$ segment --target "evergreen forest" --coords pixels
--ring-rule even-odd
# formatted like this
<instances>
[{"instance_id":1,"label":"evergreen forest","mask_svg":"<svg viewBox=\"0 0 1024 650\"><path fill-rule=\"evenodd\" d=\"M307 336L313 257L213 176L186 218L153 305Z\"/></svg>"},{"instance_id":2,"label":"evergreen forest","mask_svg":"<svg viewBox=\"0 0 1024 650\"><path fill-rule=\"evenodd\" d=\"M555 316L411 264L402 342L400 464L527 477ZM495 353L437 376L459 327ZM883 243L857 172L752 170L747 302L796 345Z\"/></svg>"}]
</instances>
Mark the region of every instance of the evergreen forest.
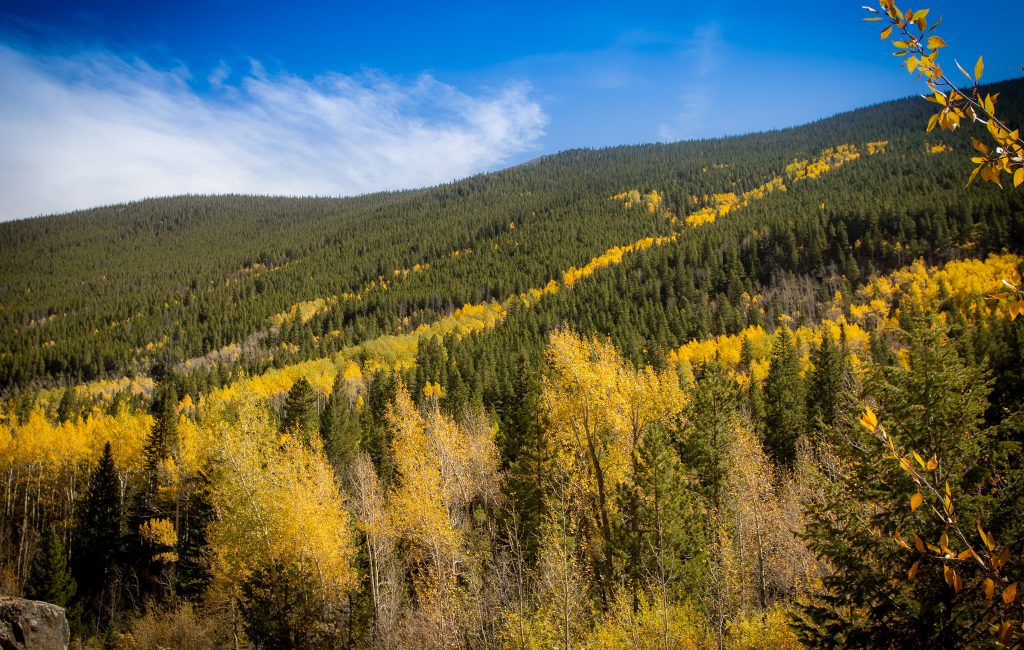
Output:
<instances>
[{"instance_id":1,"label":"evergreen forest","mask_svg":"<svg viewBox=\"0 0 1024 650\"><path fill-rule=\"evenodd\" d=\"M0 592L66 607L75 648L953 648L1016 647L1024 640L1024 599L1016 594L1024 569L1024 322L1018 320L1024 267L1024 190L968 181L973 144L966 133L925 130L932 108L917 97L872 106L796 128L721 139L569 151L437 187L352 197L176 196L0 224ZM1024 125L1024 81L992 85L1007 124Z\"/></svg>"}]
</instances>

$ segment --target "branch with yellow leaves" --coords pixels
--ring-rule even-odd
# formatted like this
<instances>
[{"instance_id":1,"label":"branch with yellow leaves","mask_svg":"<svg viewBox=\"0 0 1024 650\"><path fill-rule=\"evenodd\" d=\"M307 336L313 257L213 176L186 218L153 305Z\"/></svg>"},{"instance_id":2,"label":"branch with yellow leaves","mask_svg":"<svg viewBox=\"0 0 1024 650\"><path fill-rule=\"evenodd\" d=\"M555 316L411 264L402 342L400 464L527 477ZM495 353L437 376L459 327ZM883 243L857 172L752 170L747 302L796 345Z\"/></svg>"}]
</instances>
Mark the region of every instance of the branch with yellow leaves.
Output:
<instances>
[{"instance_id":1,"label":"branch with yellow leaves","mask_svg":"<svg viewBox=\"0 0 1024 650\"><path fill-rule=\"evenodd\" d=\"M913 533L913 547L897 530L893 538L899 546L918 555L907 574L908 581L914 579L922 561L928 557L942 562L944 578L948 586L958 593L963 589L963 569L957 571L957 565L963 563L975 564L985 576L980 585L990 607L994 605L995 590L1000 589L1002 604L1009 608L1016 600L1018 583L1009 581L1002 573L1010 559L1010 547L998 543L991 531L986 533L979 520L977 530L982 543L982 554L978 553L959 524L953 493L948 480L940 490L938 477L939 461L934 455L926 461L918 452L898 450L894 439L879 422L871 408L866 408L859 419L860 424L887 445L890 453L885 457L895 460L914 482L916 489L909 499L909 507L913 513L927 503L927 509L958 539L964 550L958 552L950 546L949 532L944 531L934 544ZM997 630L1000 644L1008 645L1011 641L1024 637L1024 627L1014 628L1014 621L1006 617L1004 612Z\"/></svg>"},{"instance_id":2,"label":"branch with yellow leaves","mask_svg":"<svg viewBox=\"0 0 1024 650\"><path fill-rule=\"evenodd\" d=\"M957 129L962 120L969 118L972 122L984 124L994 142L994 147L972 137L972 143L978 154L971 159L976 166L967 183L968 187L980 174L982 179L1001 186L1002 173L1010 174L1015 188L1024 182L1024 143L1018 129L1012 129L995 116L998 95L987 94L983 96L978 84L984 70L983 58L979 56L972 75L956 62L958 68L972 85L968 92L962 91L943 71L938 61L939 50L948 45L940 36L931 34L941 23L941 18L930 24L927 19L930 9L900 11L893 0L879 0L879 10L868 6L862 7L872 14L866 21L888 21L889 25L880 32L882 40L892 38L894 56L905 57L902 67L924 79L932 95L924 97L942 108L930 118L926 131L931 132L937 126L950 131Z\"/></svg>"},{"instance_id":3,"label":"branch with yellow leaves","mask_svg":"<svg viewBox=\"0 0 1024 650\"><path fill-rule=\"evenodd\" d=\"M1024 289L1018 287L1003 277L1002 284L1006 290L989 295L986 299L996 301L1010 298L1009 311L1011 320L1015 320L1019 315L1024 314Z\"/></svg>"}]
</instances>

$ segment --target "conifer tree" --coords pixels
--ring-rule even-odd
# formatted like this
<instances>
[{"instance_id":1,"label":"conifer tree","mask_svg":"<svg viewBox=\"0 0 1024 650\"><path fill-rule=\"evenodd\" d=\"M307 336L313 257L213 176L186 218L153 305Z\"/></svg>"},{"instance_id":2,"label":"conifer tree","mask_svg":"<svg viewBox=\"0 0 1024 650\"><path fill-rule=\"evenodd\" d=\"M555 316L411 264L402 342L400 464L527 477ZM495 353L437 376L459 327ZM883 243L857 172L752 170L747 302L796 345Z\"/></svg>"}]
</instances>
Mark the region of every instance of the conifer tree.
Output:
<instances>
[{"instance_id":1,"label":"conifer tree","mask_svg":"<svg viewBox=\"0 0 1024 650\"><path fill-rule=\"evenodd\" d=\"M319 429L325 454L339 476L343 476L351 465L359 446L360 431L358 417L351 405L345 392L344 379L340 372L334 382L331 393L320 416Z\"/></svg>"},{"instance_id":2,"label":"conifer tree","mask_svg":"<svg viewBox=\"0 0 1024 650\"><path fill-rule=\"evenodd\" d=\"M319 429L318 414L315 389L306 378L302 377L293 384L287 395L281 422L281 431L286 433L297 434L304 440L308 441L311 434Z\"/></svg>"},{"instance_id":3,"label":"conifer tree","mask_svg":"<svg viewBox=\"0 0 1024 650\"><path fill-rule=\"evenodd\" d=\"M43 538L41 547L38 551L25 587L25 596L30 599L48 602L65 608L75 593L76 585L70 571L64 545L56 531L51 529Z\"/></svg>"},{"instance_id":4,"label":"conifer tree","mask_svg":"<svg viewBox=\"0 0 1024 650\"><path fill-rule=\"evenodd\" d=\"M103 610L106 593L111 586L114 570L120 553L121 515L118 474L112 455L110 442L105 445L98 464L91 475L81 507L76 536L77 541L72 557L72 568L81 601L88 617L97 617L103 622Z\"/></svg>"},{"instance_id":5,"label":"conifer tree","mask_svg":"<svg viewBox=\"0 0 1024 650\"><path fill-rule=\"evenodd\" d=\"M395 398L398 388L398 382L394 374L381 371L374 375L368 385L366 406L360 415L362 433L361 446L369 455L379 479L386 485L390 485L394 478L395 464L391 448L391 433L385 422L389 405Z\"/></svg>"},{"instance_id":6,"label":"conifer tree","mask_svg":"<svg viewBox=\"0 0 1024 650\"><path fill-rule=\"evenodd\" d=\"M544 432L538 421L538 414L540 395L540 382L526 356L521 354L518 358L509 391L504 400L497 444L502 465L506 472L505 490L515 508L523 529L531 533L520 541L526 557L532 559L536 556L538 538L531 532L538 529L544 516L544 485L547 480L545 473Z\"/></svg>"},{"instance_id":7,"label":"conifer tree","mask_svg":"<svg viewBox=\"0 0 1024 650\"><path fill-rule=\"evenodd\" d=\"M834 425L842 405L841 395L844 388L845 363L843 351L835 342L828 327L823 327L821 345L815 349L811 360L814 367L807 386L808 420L816 427L830 428Z\"/></svg>"},{"instance_id":8,"label":"conifer tree","mask_svg":"<svg viewBox=\"0 0 1024 650\"><path fill-rule=\"evenodd\" d=\"M67 387L62 394L56 413L56 418L59 423L63 423L71 419L75 407L74 390L72 387Z\"/></svg>"},{"instance_id":9,"label":"conifer tree","mask_svg":"<svg viewBox=\"0 0 1024 650\"><path fill-rule=\"evenodd\" d=\"M653 425L648 428L638 453L633 458L633 481L619 486L617 498L622 521L616 525L617 550L624 556L624 572L635 592L648 588L665 603L676 602L696 584L698 558L703 546L702 524L695 496L689 489L690 482L671 443L671 437L663 426Z\"/></svg>"},{"instance_id":10,"label":"conifer tree","mask_svg":"<svg viewBox=\"0 0 1024 650\"><path fill-rule=\"evenodd\" d=\"M918 488L884 441L860 426L837 438L836 457L843 459L837 483L825 485L823 505L808 508L808 543L833 569L823 580L824 590L804 604L799 627L804 640L814 647L974 647L995 616L979 584L985 576L972 561L956 561L964 547L949 533L951 556L914 552L915 536L937 547L949 532L946 522L915 502ZM957 496L955 518L968 528L984 520L989 533L1011 545L1012 558L1021 552L1019 517L1001 520L991 515L1008 507L1019 512L1019 472L1012 471L999 439L999 428L983 426L990 384L981 370L964 362L943 327L917 317L907 340L907 366L873 366L866 386L877 404L887 435L917 466L911 451L934 463L941 480ZM964 587L954 590L948 570L960 573ZM911 542L905 548L893 541L897 533Z\"/></svg>"},{"instance_id":11,"label":"conifer tree","mask_svg":"<svg viewBox=\"0 0 1024 650\"><path fill-rule=\"evenodd\" d=\"M800 361L791 332L784 327L777 334L773 343L769 371L764 386L765 414L765 437L764 442L766 451L777 464L792 465L796 456L796 443L806 427L804 382L799 373Z\"/></svg>"},{"instance_id":12,"label":"conifer tree","mask_svg":"<svg viewBox=\"0 0 1024 650\"><path fill-rule=\"evenodd\" d=\"M686 424L679 446L681 456L699 479L701 494L712 504L718 506L725 472L725 446L734 427L738 414L738 398L735 381L729 377L721 363L712 360L705 365L702 377L698 380L686 412Z\"/></svg>"},{"instance_id":13,"label":"conifer tree","mask_svg":"<svg viewBox=\"0 0 1024 650\"><path fill-rule=\"evenodd\" d=\"M200 472L191 479L187 497L182 504L179 529L178 559L175 575L177 593L187 598L197 599L210 583L209 550L207 539L207 527L214 519L214 513L210 498L210 480L205 472Z\"/></svg>"}]
</instances>

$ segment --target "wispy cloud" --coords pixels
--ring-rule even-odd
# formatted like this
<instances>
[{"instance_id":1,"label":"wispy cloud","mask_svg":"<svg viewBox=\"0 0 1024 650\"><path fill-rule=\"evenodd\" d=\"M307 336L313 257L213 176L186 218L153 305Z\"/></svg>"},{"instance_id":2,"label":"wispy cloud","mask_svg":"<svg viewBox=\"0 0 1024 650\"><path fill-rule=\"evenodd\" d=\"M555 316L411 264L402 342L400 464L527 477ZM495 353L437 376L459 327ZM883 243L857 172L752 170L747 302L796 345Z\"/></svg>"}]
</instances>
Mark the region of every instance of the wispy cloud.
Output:
<instances>
[{"instance_id":1,"label":"wispy cloud","mask_svg":"<svg viewBox=\"0 0 1024 650\"><path fill-rule=\"evenodd\" d=\"M682 81L683 87L679 97L680 106L672 122L659 125L659 135L664 140L674 140L697 135L703 132L712 118L710 112L713 83L717 68L717 62L724 45L722 41L721 30L717 23L712 22L698 27L684 50L687 74Z\"/></svg>"},{"instance_id":2,"label":"wispy cloud","mask_svg":"<svg viewBox=\"0 0 1024 650\"><path fill-rule=\"evenodd\" d=\"M101 51L61 57L31 55L0 44L0 220L150 197L183 193L245 193L299 195L343 195L434 184L492 168L537 147L548 119L526 85L511 84L487 93L470 94L425 74L409 81L376 74L353 76L334 74L308 80L285 74L267 74L257 62L241 76L223 64L203 75L212 89L198 93L188 69L158 70L137 59L130 61Z\"/></svg>"}]
</instances>

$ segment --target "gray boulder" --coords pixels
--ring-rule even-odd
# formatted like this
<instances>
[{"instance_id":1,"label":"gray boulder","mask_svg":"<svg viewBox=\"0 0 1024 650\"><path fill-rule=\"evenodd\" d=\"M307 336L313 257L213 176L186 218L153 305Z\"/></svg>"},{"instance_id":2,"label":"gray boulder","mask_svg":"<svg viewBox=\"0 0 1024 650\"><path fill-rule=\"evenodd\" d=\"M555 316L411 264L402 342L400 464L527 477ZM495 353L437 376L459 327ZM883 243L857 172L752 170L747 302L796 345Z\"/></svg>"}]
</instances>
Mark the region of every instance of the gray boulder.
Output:
<instances>
[{"instance_id":1,"label":"gray boulder","mask_svg":"<svg viewBox=\"0 0 1024 650\"><path fill-rule=\"evenodd\" d=\"M70 638L70 632L64 609L53 604L10 597L0 596L0 650L62 650L66 648Z\"/></svg>"}]
</instances>

